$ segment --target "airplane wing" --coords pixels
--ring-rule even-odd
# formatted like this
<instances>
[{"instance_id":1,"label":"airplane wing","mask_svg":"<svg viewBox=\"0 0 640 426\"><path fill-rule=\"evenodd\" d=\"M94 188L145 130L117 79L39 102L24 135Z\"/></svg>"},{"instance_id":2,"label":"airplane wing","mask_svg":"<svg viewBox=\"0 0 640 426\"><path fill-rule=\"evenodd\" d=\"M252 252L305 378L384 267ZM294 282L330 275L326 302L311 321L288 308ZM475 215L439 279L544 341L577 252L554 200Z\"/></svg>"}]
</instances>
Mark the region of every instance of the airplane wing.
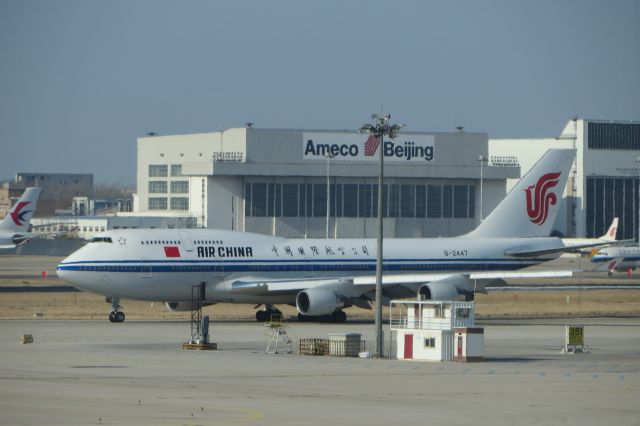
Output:
<instances>
[{"instance_id":1,"label":"airplane wing","mask_svg":"<svg viewBox=\"0 0 640 426\"><path fill-rule=\"evenodd\" d=\"M306 315L328 315L338 308L354 305L366 309L372 309L369 302L375 299L376 276L360 276L356 277L342 277L323 279L312 278L275 280L256 277L237 278L221 283L224 289L231 293L257 295L295 295L299 311ZM472 299L474 293L485 293L484 288L489 285L500 285L507 279L548 278L571 277L574 271L561 271L488 272L450 274L391 274L383 275L383 304L394 298L409 298L421 294L430 299L437 300Z\"/></svg>"},{"instance_id":2,"label":"airplane wing","mask_svg":"<svg viewBox=\"0 0 640 426\"><path fill-rule=\"evenodd\" d=\"M602 241L598 242L588 243L568 246L548 248L544 249L534 249L536 248L527 249L527 247L518 247L505 251L505 255L517 258L537 257L552 254L563 253L576 252L582 249L589 248L616 245L623 242L621 241L615 241L607 242Z\"/></svg>"}]
</instances>

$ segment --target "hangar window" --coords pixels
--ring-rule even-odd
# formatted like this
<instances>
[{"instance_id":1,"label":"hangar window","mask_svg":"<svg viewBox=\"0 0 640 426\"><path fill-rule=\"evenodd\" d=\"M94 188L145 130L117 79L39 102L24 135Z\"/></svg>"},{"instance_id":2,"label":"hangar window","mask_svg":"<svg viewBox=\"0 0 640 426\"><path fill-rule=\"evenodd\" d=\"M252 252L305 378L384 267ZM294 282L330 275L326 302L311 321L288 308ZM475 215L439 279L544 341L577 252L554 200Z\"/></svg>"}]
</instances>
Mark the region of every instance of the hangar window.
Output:
<instances>
[{"instance_id":1,"label":"hangar window","mask_svg":"<svg viewBox=\"0 0 640 426\"><path fill-rule=\"evenodd\" d=\"M427 185L427 218L442 218L442 186L438 185Z\"/></svg>"},{"instance_id":2,"label":"hangar window","mask_svg":"<svg viewBox=\"0 0 640 426\"><path fill-rule=\"evenodd\" d=\"M280 217L282 216L282 185L278 183L270 183L268 185L267 204L268 202L267 211L267 216Z\"/></svg>"},{"instance_id":3,"label":"hangar window","mask_svg":"<svg viewBox=\"0 0 640 426\"><path fill-rule=\"evenodd\" d=\"M148 192L152 194L160 193L162 194L167 193L167 182L165 181L149 181L148 184Z\"/></svg>"},{"instance_id":4,"label":"hangar window","mask_svg":"<svg viewBox=\"0 0 640 426\"><path fill-rule=\"evenodd\" d=\"M149 165L149 177L167 177L168 175L168 166L166 165Z\"/></svg>"},{"instance_id":5,"label":"hangar window","mask_svg":"<svg viewBox=\"0 0 640 426\"><path fill-rule=\"evenodd\" d=\"M469 187L466 185L455 185L453 188L453 214L454 218L467 218L469 213L468 209Z\"/></svg>"},{"instance_id":6,"label":"hangar window","mask_svg":"<svg viewBox=\"0 0 640 426\"><path fill-rule=\"evenodd\" d=\"M358 185L354 184L344 184L343 187L343 217L357 217L358 209Z\"/></svg>"},{"instance_id":7,"label":"hangar window","mask_svg":"<svg viewBox=\"0 0 640 426\"><path fill-rule=\"evenodd\" d=\"M418 185L416 188L416 217L421 218L426 218L426 186L422 185Z\"/></svg>"},{"instance_id":8,"label":"hangar window","mask_svg":"<svg viewBox=\"0 0 640 426\"><path fill-rule=\"evenodd\" d=\"M586 180L586 237L594 238L605 233L614 217L619 217L619 222L617 239L632 239L637 237L633 229L637 230L639 189L639 182L637 177L617 177L589 176Z\"/></svg>"},{"instance_id":9,"label":"hangar window","mask_svg":"<svg viewBox=\"0 0 640 426\"><path fill-rule=\"evenodd\" d=\"M331 206L330 204L331 215L337 217L343 217L343 184L331 184Z\"/></svg>"},{"instance_id":10,"label":"hangar window","mask_svg":"<svg viewBox=\"0 0 640 426\"><path fill-rule=\"evenodd\" d=\"M167 210L168 205L166 197L150 197L149 200L148 207L149 205L149 210Z\"/></svg>"},{"instance_id":11,"label":"hangar window","mask_svg":"<svg viewBox=\"0 0 640 426\"><path fill-rule=\"evenodd\" d=\"M640 124L634 123L606 123L588 122L588 145L589 149L633 150L640 150Z\"/></svg>"},{"instance_id":12,"label":"hangar window","mask_svg":"<svg viewBox=\"0 0 640 426\"><path fill-rule=\"evenodd\" d=\"M453 210L452 206L453 198L453 187L450 185L444 185L443 188L443 217L448 218L453 217Z\"/></svg>"},{"instance_id":13,"label":"hangar window","mask_svg":"<svg viewBox=\"0 0 640 426\"><path fill-rule=\"evenodd\" d=\"M326 217L327 207L327 188L326 184L314 184L313 211L313 217Z\"/></svg>"},{"instance_id":14,"label":"hangar window","mask_svg":"<svg viewBox=\"0 0 640 426\"><path fill-rule=\"evenodd\" d=\"M399 217L399 210L400 190L398 185L388 185L388 204L387 202L388 209L388 217ZM386 212L387 210L383 208L383 216L387 217L386 216ZM387 197L383 193L383 199L387 201Z\"/></svg>"},{"instance_id":15,"label":"hangar window","mask_svg":"<svg viewBox=\"0 0 640 426\"><path fill-rule=\"evenodd\" d=\"M304 206L305 204L304 210L301 209L301 211L304 211L306 217L312 217L313 207L313 185L311 184L301 184L301 188L304 187L305 198L304 196L305 201Z\"/></svg>"},{"instance_id":16,"label":"hangar window","mask_svg":"<svg viewBox=\"0 0 640 426\"><path fill-rule=\"evenodd\" d=\"M178 176L182 176L182 165L180 164L174 164L172 165L171 166L171 176L175 176L174 177Z\"/></svg>"},{"instance_id":17,"label":"hangar window","mask_svg":"<svg viewBox=\"0 0 640 426\"><path fill-rule=\"evenodd\" d=\"M265 183L253 183L252 186L252 195L251 212L251 216L258 217L262 217L266 216L267 210L267 196L266 192L267 186Z\"/></svg>"},{"instance_id":18,"label":"hangar window","mask_svg":"<svg viewBox=\"0 0 640 426\"><path fill-rule=\"evenodd\" d=\"M403 217L415 217L416 215L415 207L416 207L416 185L401 185L400 190L400 215Z\"/></svg>"},{"instance_id":19,"label":"hangar window","mask_svg":"<svg viewBox=\"0 0 640 426\"><path fill-rule=\"evenodd\" d=\"M298 184L282 184L283 217L298 217Z\"/></svg>"},{"instance_id":20,"label":"hangar window","mask_svg":"<svg viewBox=\"0 0 640 426\"><path fill-rule=\"evenodd\" d=\"M470 184L468 192L468 217L471 218L475 217L475 186Z\"/></svg>"},{"instance_id":21,"label":"hangar window","mask_svg":"<svg viewBox=\"0 0 640 426\"><path fill-rule=\"evenodd\" d=\"M187 181L172 181L170 186L171 190L171 193L180 194L187 194L189 191L189 182Z\"/></svg>"},{"instance_id":22,"label":"hangar window","mask_svg":"<svg viewBox=\"0 0 640 426\"><path fill-rule=\"evenodd\" d=\"M186 197L172 197L170 200L170 204L171 210L188 210L189 208L189 199Z\"/></svg>"},{"instance_id":23,"label":"hangar window","mask_svg":"<svg viewBox=\"0 0 640 426\"><path fill-rule=\"evenodd\" d=\"M245 208L245 216L249 217L250 215L251 217L252 205L252 188L251 183L245 183L244 196L245 204L244 202Z\"/></svg>"},{"instance_id":24,"label":"hangar window","mask_svg":"<svg viewBox=\"0 0 640 426\"><path fill-rule=\"evenodd\" d=\"M358 217L373 217L372 190L372 185L368 184L360 184L358 190Z\"/></svg>"}]
</instances>

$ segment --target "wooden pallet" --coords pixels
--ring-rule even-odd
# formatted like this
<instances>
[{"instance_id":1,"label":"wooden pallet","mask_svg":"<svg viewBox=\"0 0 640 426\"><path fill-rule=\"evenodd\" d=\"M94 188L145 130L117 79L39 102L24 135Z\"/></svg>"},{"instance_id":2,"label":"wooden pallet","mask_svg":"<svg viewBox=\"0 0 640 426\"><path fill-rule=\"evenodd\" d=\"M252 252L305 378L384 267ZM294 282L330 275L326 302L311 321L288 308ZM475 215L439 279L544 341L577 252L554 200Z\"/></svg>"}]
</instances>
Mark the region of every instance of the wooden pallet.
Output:
<instances>
[{"instance_id":1,"label":"wooden pallet","mask_svg":"<svg viewBox=\"0 0 640 426\"><path fill-rule=\"evenodd\" d=\"M186 342L182 344L182 349L187 350L217 350L217 343L192 343Z\"/></svg>"}]
</instances>

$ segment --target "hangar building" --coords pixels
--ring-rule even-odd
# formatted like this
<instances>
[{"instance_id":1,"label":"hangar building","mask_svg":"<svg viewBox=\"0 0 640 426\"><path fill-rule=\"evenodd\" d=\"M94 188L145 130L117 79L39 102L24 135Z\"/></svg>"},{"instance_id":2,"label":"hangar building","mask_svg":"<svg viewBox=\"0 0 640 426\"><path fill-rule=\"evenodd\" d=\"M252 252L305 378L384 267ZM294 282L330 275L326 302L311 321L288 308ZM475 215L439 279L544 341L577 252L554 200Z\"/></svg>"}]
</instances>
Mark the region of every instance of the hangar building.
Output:
<instances>
[{"instance_id":1,"label":"hangar building","mask_svg":"<svg viewBox=\"0 0 640 426\"><path fill-rule=\"evenodd\" d=\"M518 164L496 158L494 162L478 161L489 156L488 135L484 133L452 132L448 133L404 132L380 145L369 140L369 135L347 130L262 129L249 127L197 134L140 137L137 146L137 193L134 197L134 214L169 214L195 216L200 226L294 237L376 237L378 150L385 152L384 223L385 237L430 237L460 235L479 225L481 213L485 217L506 194L507 179L517 179L521 173Z\"/></svg>"},{"instance_id":2,"label":"hangar building","mask_svg":"<svg viewBox=\"0 0 640 426\"><path fill-rule=\"evenodd\" d=\"M353 131L238 128L199 134L142 137L138 139L137 180L138 192L134 198L135 214L196 216L199 226L300 237L374 237L377 195L377 148L385 151L385 235L391 237L431 237L460 235L474 228L499 202L518 179L550 148L576 148L577 156L554 228L561 236L594 237L604 234L613 217L620 217L618 239L628 239L637 234L639 217L640 145L640 122L575 119L568 122L559 137L519 139L489 139L485 133L453 132L448 133L403 132L394 140L387 140L381 148L367 147L368 135Z\"/></svg>"},{"instance_id":3,"label":"hangar building","mask_svg":"<svg viewBox=\"0 0 640 426\"><path fill-rule=\"evenodd\" d=\"M576 162L567 186L563 217L556 220L556 229L565 235L583 237L596 237L604 234L614 217L619 217L618 239L630 239L637 238L640 200L638 189L640 176L640 122L596 120L574 118L568 122L559 137L520 139L490 139L489 144L489 158L511 158L520 164L522 173L526 173L547 149L557 147L577 148ZM515 184L516 179L508 179L508 189Z\"/></svg>"}]
</instances>

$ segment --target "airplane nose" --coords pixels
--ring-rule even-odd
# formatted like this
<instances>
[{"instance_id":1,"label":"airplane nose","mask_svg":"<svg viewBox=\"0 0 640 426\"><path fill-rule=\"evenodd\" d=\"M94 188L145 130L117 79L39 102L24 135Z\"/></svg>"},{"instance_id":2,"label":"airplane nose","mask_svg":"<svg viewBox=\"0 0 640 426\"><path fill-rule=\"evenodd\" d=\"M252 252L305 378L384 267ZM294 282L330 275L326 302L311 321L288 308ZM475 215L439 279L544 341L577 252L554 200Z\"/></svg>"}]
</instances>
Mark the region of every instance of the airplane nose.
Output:
<instances>
[{"instance_id":1,"label":"airplane nose","mask_svg":"<svg viewBox=\"0 0 640 426\"><path fill-rule=\"evenodd\" d=\"M58 277L67 283L71 283L73 274L73 269L72 262L77 261L75 254L77 253L73 253L68 256L59 263L56 268L56 272Z\"/></svg>"},{"instance_id":2,"label":"airplane nose","mask_svg":"<svg viewBox=\"0 0 640 426\"><path fill-rule=\"evenodd\" d=\"M68 267L64 265L64 260L59 264L57 265L56 272L58 277L64 281L68 282L70 277L70 274L68 269L66 268Z\"/></svg>"}]
</instances>

